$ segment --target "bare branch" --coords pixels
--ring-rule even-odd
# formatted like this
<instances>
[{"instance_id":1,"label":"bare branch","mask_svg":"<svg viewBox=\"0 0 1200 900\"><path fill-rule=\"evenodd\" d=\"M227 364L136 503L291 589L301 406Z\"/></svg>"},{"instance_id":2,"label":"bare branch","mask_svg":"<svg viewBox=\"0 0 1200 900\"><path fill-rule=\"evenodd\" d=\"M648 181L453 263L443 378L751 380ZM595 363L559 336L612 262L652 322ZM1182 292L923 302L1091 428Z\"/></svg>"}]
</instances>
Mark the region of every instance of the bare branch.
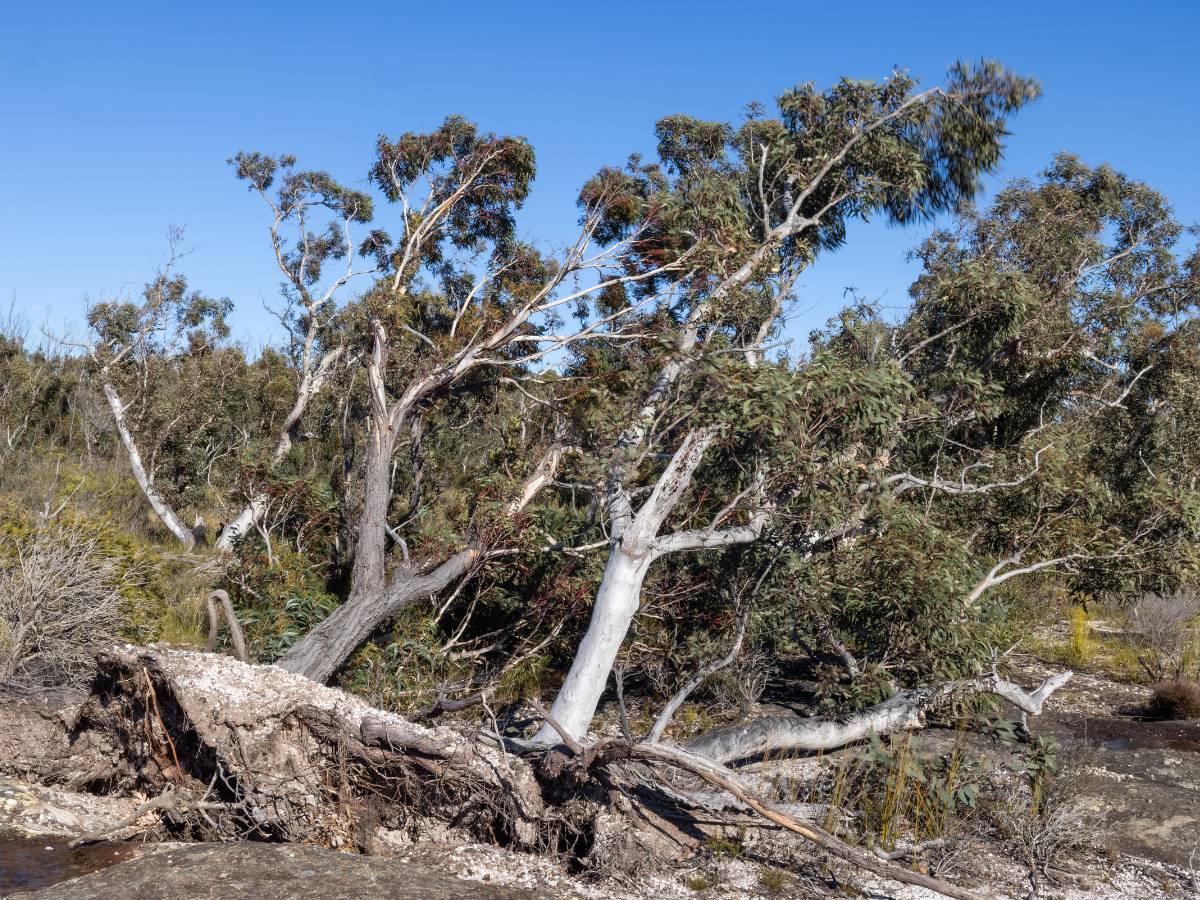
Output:
<instances>
[{"instance_id":1,"label":"bare branch","mask_svg":"<svg viewBox=\"0 0 1200 900\"><path fill-rule=\"evenodd\" d=\"M733 643L729 651L725 656L711 661L697 671L671 698L664 707L643 740L649 743L657 743L660 739L681 705L706 679L722 669L732 664L740 652L745 636L751 608L751 603L745 603L738 620Z\"/></svg>"}]
</instances>

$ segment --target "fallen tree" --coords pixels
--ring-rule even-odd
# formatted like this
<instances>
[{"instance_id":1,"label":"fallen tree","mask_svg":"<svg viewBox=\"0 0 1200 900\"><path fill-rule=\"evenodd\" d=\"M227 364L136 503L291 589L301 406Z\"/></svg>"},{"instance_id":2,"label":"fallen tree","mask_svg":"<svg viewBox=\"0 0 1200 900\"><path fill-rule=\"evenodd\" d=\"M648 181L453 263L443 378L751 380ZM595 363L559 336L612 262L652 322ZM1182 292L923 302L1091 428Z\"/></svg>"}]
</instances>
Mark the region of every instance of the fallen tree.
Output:
<instances>
[{"instance_id":1,"label":"fallen tree","mask_svg":"<svg viewBox=\"0 0 1200 900\"><path fill-rule=\"evenodd\" d=\"M1032 694L994 672L977 678L946 682L940 685L900 691L881 703L839 719L819 717L771 716L710 730L689 743L686 748L694 754L718 762L727 763L763 754L790 752L812 752L832 750L878 735L924 727L926 713L939 704L977 694L990 694L1008 701L1024 714L1039 715L1047 698L1070 680L1073 672L1063 672L1047 679Z\"/></svg>"},{"instance_id":2,"label":"fallen tree","mask_svg":"<svg viewBox=\"0 0 1200 900\"><path fill-rule=\"evenodd\" d=\"M697 851L708 834L746 823L747 811L874 875L928 888L952 897L973 898L973 893L858 848L797 815L798 809L773 802L722 762L745 755L745 738L731 740L729 730L718 730L683 749L652 740L601 739L586 747L544 713L561 744L520 746L490 730L422 726L275 666L251 666L221 655L124 645L98 654L98 671L88 696L56 711L34 700L0 704L0 771L101 794L151 796L131 817L84 837L90 839L134 826L152 812L160 818L160 834L178 839L224 840L253 839L368 847L378 827L421 833L434 821L503 847L564 854L583 863L634 867L652 858L658 865ZM955 695L983 691L1002 696L1033 714L1070 675L1055 676L1031 694L993 674L923 692L902 692L890 701L895 708L930 707ZM705 784L729 794L738 818L724 817L702 794ZM796 734L816 727L796 719ZM689 788L681 772L703 782ZM910 723L899 715L888 721Z\"/></svg>"}]
</instances>

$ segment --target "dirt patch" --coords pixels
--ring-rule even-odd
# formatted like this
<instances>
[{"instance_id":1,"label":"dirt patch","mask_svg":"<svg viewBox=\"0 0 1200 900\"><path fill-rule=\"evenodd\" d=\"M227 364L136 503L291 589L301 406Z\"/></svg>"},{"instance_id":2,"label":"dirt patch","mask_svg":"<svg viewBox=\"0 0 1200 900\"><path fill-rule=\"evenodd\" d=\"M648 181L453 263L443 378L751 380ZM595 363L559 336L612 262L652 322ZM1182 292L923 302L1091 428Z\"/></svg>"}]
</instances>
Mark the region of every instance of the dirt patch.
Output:
<instances>
[{"instance_id":1,"label":"dirt patch","mask_svg":"<svg viewBox=\"0 0 1200 900\"><path fill-rule=\"evenodd\" d=\"M1037 733L1052 736L1062 745L1062 757L1085 774L1079 787L1092 810L1103 819L1108 842L1114 851L1190 868L1200 866L1200 721L1152 722L1140 716L1151 691L1147 687L1119 683L1097 675L1079 674L1056 695L1045 713L1030 724ZM1058 669L1032 657L1016 658L1022 677L1034 680Z\"/></svg>"}]
</instances>

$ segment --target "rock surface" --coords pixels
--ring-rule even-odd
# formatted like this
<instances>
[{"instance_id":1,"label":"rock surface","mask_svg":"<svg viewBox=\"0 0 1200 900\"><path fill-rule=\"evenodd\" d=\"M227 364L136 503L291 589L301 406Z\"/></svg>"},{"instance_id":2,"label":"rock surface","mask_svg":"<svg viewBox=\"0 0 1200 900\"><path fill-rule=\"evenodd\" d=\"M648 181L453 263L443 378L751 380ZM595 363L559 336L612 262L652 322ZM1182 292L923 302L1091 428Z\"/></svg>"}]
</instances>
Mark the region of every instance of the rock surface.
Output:
<instances>
[{"instance_id":1,"label":"rock surface","mask_svg":"<svg viewBox=\"0 0 1200 900\"><path fill-rule=\"evenodd\" d=\"M1200 864L1200 722L1146 722L1138 716L1150 694L1149 688L1117 683L1094 675L1079 674L1063 691L1058 704L1038 721L1038 730L1061 741L1064 757L1081 768L1080 794L1103 823L1107 842L1115 851L1187 868ZM1037 673L1050 668L1031 662L1027 666Z\"/></svg>"},{"instance_id":2,"label":"rock surface","mask_svg":"<svg viewBox=\"0 0 1200 900\"><path fill-rule=\"evenodd\" d=\"M0 776L0 829L22 835L36 835L77 837L104 829L130 816L138 804L131 798L105 797L35 784L17 779ZM121 838L137 832L137 827L116 832L112 837ZM148 816L151 825L155 821Z\"/></svg>"},{"instance_id":3,"label":"rock surface","mask_svg":"<svg viewBox=\"0 0 1200 900\"><path fill-rule=\"evenodd\" d=\"M401 863L306 846L253 843L191 845L148 855L36 891L8 895L12 898L47 900L159 900L164 896L188 900L202 898L270 900L347 900L387 898L396 900L532 900L549 895L462 880Z\"/></svg>"}]
</instances>

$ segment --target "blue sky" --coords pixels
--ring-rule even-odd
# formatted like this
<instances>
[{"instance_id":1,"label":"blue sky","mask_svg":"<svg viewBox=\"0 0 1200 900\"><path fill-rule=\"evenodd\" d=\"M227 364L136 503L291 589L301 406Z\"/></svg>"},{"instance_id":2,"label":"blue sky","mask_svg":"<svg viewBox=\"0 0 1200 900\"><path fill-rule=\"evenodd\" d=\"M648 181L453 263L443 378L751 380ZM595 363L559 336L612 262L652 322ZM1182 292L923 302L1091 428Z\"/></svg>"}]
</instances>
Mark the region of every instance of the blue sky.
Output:
<instances>
[{"instance_id":1,"label":"blue sky","mask_svg":"<svg viewBox=\"0 0 1200 900\"><path fill-rule=\"evenodd\" d=\"M623 162L631 151L652 152L654 120L677 111L712 119L735 119L747 100L769 100L797 81L829 84L841 75L881 78L895 65L935 82L955 58L993 57L1043 82L1045 97L1014 119L1006 161L991 190L1008 178L1034 175L1062 149L1118 167L1164 191L1185 223L1200 221L1200 105L1196 55L1200 6L1190 3L920 3L528 3L380 4L358 9L335 3L13 3L0 23L0 169L8 179L0 206L0 303L58 331L79 320L85 297L100 298L139 286L163 255L166 226L184 224L192 251L184 267L194 287L234 299L236 331L252 346L278 338L279 328L263 306L277 304L277 286L261 204L234 180L225 160L240 148L295 153L305 167L324 168L347 183L362 184L377 134L434 128L447 113L462 113L488 130L525 135L538 151L539 176L521 219L522 235L554 242L569 235L578 216L572 201L581 182L601 165ZM902 306L914 269L903 260L922 232L874 224L854 228L848 248L819 262L801 283L801 307L790 328L800 336L838 309L848 286L887 305Z\"/></svg>"}]
</instances>

